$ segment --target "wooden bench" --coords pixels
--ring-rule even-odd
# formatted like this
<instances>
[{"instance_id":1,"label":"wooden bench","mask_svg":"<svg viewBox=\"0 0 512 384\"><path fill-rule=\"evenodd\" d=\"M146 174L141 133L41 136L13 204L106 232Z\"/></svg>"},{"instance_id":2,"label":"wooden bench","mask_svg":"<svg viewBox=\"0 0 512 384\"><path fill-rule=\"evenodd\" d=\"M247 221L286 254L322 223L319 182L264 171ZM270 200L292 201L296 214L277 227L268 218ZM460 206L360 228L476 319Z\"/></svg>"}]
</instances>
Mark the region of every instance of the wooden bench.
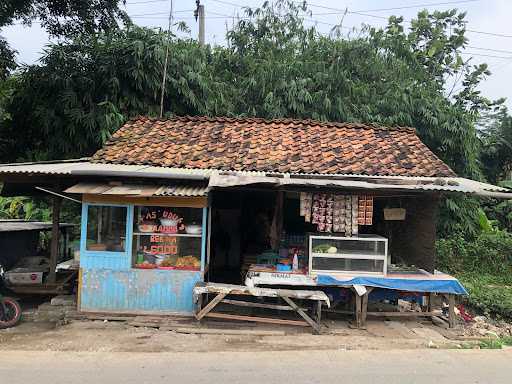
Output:
<instances>
[{"instance_id":1,"label":"wooden bench","mask_svg":"<svg viewBox=\"0 0 512 384\"><path fill-rule=\"evenodd\" d=\"M315 333L320 333L321 327L321 318L322 306L330 307L330 303L329 299L325 293L321 291L306 290L261 288L217 283L198 283L193 289L194 302L196 306L195 316L198 321L205 317L278 324L305 326L311 326ZM220 303L239 306L289 311L293 311L299 315L303 320L295 320L243 315L211 312ZM281 298L285 304L281 305L256 302L243 299L250 297L258 297ZM315 302L314 311L314 315L310 316L305 308L300 307L294 300L309 300ZM207 302L203 299L203 295L214 294L214 298ZM241 299L226 299L227 295L234 296L241 296Z\"/></svg>"}]
</instances>

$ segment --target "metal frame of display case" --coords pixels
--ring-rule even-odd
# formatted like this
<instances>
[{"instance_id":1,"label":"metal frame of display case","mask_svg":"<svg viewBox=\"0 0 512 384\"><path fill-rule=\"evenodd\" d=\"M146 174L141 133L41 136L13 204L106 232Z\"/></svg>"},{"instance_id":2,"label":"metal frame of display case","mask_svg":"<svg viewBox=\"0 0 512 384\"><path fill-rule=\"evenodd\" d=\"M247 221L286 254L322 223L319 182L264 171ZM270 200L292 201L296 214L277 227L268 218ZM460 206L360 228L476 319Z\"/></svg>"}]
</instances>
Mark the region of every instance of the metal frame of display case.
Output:
<instances>
[{"instance_id":1,"label":"metal frame of display case","mask_svg":"<svg viewBox=\"0 0 512 384\"><path fill-rule=\"evenodd\" d=\"M387 275L388 249L388 239L378 235L362 235L350 237L344 236L325 236L309 235L308 242L309 268L309 274L358 274L381 275ZM376 241L385 243L384 255L366 255L364 254L350 255L346 253L340 252L332 254L328 253L314 253L312 250L312 241L317 239L320 240L341 240L372 241ZM313 269L313 257L329 257L343 259L383 260L383 272L359 271L335 270L323 270Z\"/></svg>"}]
</instances>

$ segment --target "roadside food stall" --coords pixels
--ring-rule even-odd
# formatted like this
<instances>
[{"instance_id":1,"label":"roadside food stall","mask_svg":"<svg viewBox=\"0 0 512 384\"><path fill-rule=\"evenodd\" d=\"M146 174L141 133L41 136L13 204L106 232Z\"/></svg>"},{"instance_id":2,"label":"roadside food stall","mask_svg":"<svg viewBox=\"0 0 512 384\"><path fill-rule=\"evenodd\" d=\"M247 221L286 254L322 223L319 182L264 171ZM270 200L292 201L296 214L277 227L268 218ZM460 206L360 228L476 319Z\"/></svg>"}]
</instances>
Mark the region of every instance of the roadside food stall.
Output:
<instances>
[{"instance_id":1,"label":"roadside food stall","mask_svg":"<svg viewBox=\"0 0 512 384\"><path fill-rule=\"evenodd\" d=\"M275 309L299 316L302 323L319 329L321 310L356 313L356 326L363 326L367 315L394 316L399 312L368 312L368 300L414 298L423 311L422 316L433 316L432 296L446 296L450 326L454 325L454 297L467 293L456 279L436 270L435 245L439 201L448 193L498 198L512 198L510 190L459 177L426 147L411 128L390 128L369 124L322 122L307 120L277 120L193 117L178 117L160 120L141 117L127 122L93 157L73 161L0 166L0 178L8 188L18 185L33 186L82 203L80 256L79 309L86 312L181 314L252 321L258 321L257 316L233 314L228 308ZM262 320L282 325L283 319L266 319Z\"/></svg>"},{"instance_id":2,"label":"roadside food stall","mask_svg":"<svg viewBox=\"0 0 512 384\"><path fill-rule=\"evenodd\" d=\"M65 193L82 194L82 231L80 252L81 270L79 303L81 311L148 313L189 313L193 312L192 289L196 283L203 280L206 238L206 188L200 185L175 186L171 187L159 185L125 185L102 183L79 183L67 189Z\"/></svg>"}]
</instances>

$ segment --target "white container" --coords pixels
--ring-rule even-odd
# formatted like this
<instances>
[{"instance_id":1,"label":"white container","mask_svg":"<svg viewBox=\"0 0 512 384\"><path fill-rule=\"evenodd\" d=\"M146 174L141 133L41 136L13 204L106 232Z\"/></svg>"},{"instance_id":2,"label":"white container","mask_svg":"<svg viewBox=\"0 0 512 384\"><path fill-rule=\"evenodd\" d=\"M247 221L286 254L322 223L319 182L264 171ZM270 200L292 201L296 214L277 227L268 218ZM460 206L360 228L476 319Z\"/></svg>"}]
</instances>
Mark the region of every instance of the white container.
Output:
<instances>
[{"instance_id":1,"label":"white container","mask_svg":"<svg viewBox=\"0 0 512 384\"><path fill-rule=\"evenodd\" d=\"M155 259L155 263L156 265L160 265L162 262L168 255L160 254L156 254L154 255Z\"/></svg>"},{"instance_id":2,"label":"white container","mask_svg":"<svg viewBox=\"0 0 512 384\"><path fill-rule=\"evenodd\" d=\"M5 277L7 285L13 285L11 286L22 285L35 285L42 284L43 276L43 272L18 272L15 270L6 272Z\"/></svg>"},{"instance_id":3,"label":"white container","mask_svg":"<svg viewBox=\"0 0 512 384\"><path fill-rule=\"evenodd\" d=\"M162 218L160 219L161 225L168 227L176 227L178 225L178 221L177 220L167 219Z\"/></svg>"},{"instance_id":4,"label":"white container","mask_svg":"<svg viewBox=\"0 0 512 384\"><path fill-rule=\"evenodd\" d=\"M200 235L202 232L202 228L200 225L196 225L192 224L186 226L185 230L187 234L198 235Z\"/></svg>"}]
</instances>

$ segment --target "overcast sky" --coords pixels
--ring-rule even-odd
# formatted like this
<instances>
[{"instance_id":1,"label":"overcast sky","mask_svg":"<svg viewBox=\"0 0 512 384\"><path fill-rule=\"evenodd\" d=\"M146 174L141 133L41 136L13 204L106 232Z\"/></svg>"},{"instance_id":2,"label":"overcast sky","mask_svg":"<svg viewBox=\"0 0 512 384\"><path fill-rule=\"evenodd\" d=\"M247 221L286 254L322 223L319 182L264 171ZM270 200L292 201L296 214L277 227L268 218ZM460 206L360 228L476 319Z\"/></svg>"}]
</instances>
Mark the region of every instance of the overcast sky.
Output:
<instances>
[{"instance_id":1,"label":"overcast sky","mask_svg":"<svg viewBox=\"0 0 512 384\"><path fill-rule=\"evenodd\" d=\"M420 9L441 10L456 8L467 12L469 46L466 50L465 58L473 57L474 64L486 62L493 74L484 82L481 88L483 94L492 99L507 97L507 106L512 110L512 0L468 0L464 1L446 0L416 0L412 1L402 0L310 0L308 3L313 14L310 21L305 21L310 24L317 22L318 29L322 32L328 33L334 24L339 22L342 16L337 13L337 9L363 13L366 15L349 13L344 17L343 26L359 28L363 24L382 26L386 24L385 18L391 15L402 15L406 19L412 19ZM206 40L212 44L225 44L226 23L231 24L235 14L243 15L243 6L255 7L262 4L264 0L201 0L205 6L206 22ZM18 52L18 62L23 63L33 63L37 61L44 47L48 42L48 35L35 23L31 28L17 25L5 28L0 32ZM170 6L170 0L127 0L126 11L138 25L166 28ZM176 21L185 21L189 26L193 37L197 37L197 24L194 19L195 0L174 0L174 17ZM344 28L345 33L349 33L349 28Z\"/></svg>"}]
</instances>

